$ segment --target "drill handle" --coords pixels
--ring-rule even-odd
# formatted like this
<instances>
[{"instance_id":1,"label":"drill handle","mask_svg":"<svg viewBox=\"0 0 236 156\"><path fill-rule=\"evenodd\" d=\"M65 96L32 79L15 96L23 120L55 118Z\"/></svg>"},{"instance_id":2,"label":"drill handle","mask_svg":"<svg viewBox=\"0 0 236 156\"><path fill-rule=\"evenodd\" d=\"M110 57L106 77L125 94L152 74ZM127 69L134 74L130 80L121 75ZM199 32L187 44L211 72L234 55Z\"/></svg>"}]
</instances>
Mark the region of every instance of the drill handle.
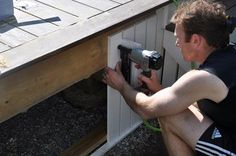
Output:
<instances>
[{"instance_id":1,"label":"drill handle","mask_svg":"<svg viewBox=\"0 0 236 156\"><path fill-rule=\"evenodd\" d=\"M147 83L143 83L141 87L141 91L147 95L150 93L150 92L146 84ZM151 76L151 70L147 71L143 71L142 74L147 77L150 78Z\"/></svg>"}]
</instances>

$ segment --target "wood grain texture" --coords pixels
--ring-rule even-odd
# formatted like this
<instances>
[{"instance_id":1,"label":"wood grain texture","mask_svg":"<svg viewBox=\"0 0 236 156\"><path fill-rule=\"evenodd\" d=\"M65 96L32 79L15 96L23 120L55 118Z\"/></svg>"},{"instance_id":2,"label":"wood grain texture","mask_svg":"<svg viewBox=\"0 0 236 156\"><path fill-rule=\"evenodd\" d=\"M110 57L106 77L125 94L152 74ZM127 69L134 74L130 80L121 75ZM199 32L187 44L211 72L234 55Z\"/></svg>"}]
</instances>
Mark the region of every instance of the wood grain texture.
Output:
<instances>
[{"instance_id":1,"label":"wood grain texture","mask_svg":"<svg viewBox=\"0 0 236 156\"><path fill-rule=\"evenodd\" d=\"M75 1L69 0L38 0L38 1L48 5L52 7L54 7L63 11L77 16L78 17L80 17L82 19L87 19L87 18L95 15L101 12L100 10L84 5Z\"/></svg>"},{"instance_id":2,"label":"wood grain texture","mask_svg":"<svg viewBox=\"0 0 236 156\"><path fill-rule=\"evenodd\" d=\"M16 8L31 15L33 15L43 20L56 25L63 27L68 26L77 22L83 19L81 19L76 16L72 15L60 10L42 3L38 2L34 0L14 0L14 4L15 8Z\"/></svg>"},{"instance_id":3,"label":"wood grain texture","mask_svg":"<svg viewBox=\"0 0 236 156\"><path fill-rule=\"evenodd\" d=\"M41 36L50 33L59 29L60 28L55 25L36 17L21 11L20 11L16 9L15 8L14 13L15 19L14 19L10 21L9 20L9 24L13 25L18 28L36 36Z\"/></svg>"},{"instance_id":4,"label":"wood grain texture","mask_svg":"<svg viewBox=\"0 0 236 156\"><path fill-rule=\"evenodd\" d=\"M90 6L97 9L102 11L106 11L113 8L119 6L117 5L121 5L120 4L113 1L107 0L74 0L82 4L86 4L84 5Z\"/></svg>"},{"instance_id":5,"label":"wood grain texture","mask_svg":"<svg viewBox=\"0 0 236 156\"><path fill-rule=\"evenodd\" d=\"M1 122L30 107L35 104L60 91L68 87L78 81L82 79L87 78L90 74L95 72L101 69L105 66L107 61L105 56L107 56L107 40L106 36L99 36L79 45L69 49L65 50L63 53L59 53L47 59L32 65L24 69L14 73L6 77L0 79L0 120Z\"/></svg>"}]
</instances>

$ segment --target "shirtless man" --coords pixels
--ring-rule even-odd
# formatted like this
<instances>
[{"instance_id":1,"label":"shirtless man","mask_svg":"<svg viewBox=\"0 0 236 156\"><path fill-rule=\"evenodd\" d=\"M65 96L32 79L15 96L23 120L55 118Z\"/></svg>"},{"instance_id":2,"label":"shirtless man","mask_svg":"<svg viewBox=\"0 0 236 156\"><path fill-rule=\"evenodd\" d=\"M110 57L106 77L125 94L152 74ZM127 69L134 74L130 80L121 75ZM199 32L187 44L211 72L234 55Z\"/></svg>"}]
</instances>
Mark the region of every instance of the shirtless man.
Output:
<instances>
[{"instance_id":1,"label":"shirtless man","mask_svg":"<svg viewBox=\"0 0 236 156\"><path fill-rule=\"evenodd\" d=\"M218 3L208 0L197 0L183 3L176 11L171 20L175 25L176 46L180 49L184 60L197 62L201 64L198 69L189 71L180 78L170 87L162 89L157 77L153 73L150 79L140 74L139 79L148 86L151 91L155 92L155 94L148 96L141 92L134 90L125 80L121 72L119 62L114 69L107 67L105 70L103 81L114 89L118 90L125 100L128 105L144 119L158 118L162 131L162 133L169 155L174 156L209 155L235 155L236 151L236 50L234 45L229 45L229 36L230 32L224 6Z\"/></svg>"}]
</instances>

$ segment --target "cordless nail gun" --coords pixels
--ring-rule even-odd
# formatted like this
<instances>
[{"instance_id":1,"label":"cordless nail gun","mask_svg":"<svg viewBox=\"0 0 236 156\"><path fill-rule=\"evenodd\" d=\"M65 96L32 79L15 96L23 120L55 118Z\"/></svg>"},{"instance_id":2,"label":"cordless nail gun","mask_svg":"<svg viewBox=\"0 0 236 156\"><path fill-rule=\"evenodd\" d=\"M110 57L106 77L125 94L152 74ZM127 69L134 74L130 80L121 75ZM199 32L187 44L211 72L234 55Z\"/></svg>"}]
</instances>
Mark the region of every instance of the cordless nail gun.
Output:
<instances>
[{"instance_id":1,"label":"cordless nail gun","mask_svg":"<svg viewBox=\"0 0 236 156\"><path fill-rule=\"evenodd\" d=\"M127 82L130 83L131 73L131 61L139 65L142 70L142 74L148 77L152 76L151 75L151 69L157 70L161 68L163 64L163 60L161 55L159 52L155 51L151 51L145 50L141 48L129 48L125 46L121 45L118 45L118 49L120 50L121 66L121 70ZM141 86L142 90L147 89L147 87L148 86L145 85Z\"/></svg>"}]
</instances>

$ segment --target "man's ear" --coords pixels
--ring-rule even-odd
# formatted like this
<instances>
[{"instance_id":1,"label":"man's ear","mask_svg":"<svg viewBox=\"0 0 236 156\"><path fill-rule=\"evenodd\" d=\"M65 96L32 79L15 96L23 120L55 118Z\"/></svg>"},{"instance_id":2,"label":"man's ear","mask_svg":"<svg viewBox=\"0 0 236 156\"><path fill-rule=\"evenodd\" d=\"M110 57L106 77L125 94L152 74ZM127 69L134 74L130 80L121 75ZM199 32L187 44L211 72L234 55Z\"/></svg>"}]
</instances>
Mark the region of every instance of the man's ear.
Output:
<instances>
[{"instance_id":1,"label":"man's ear","mask_svg":"<svg viewBox=\"0 0 236 156\"><path fill-rule=\"evenodd\" d=\"M191 43L196 49L200 44L201 46L202 37L201 36L197 34L193 34L191 37Z\"/></svg>"}]
</instances>

